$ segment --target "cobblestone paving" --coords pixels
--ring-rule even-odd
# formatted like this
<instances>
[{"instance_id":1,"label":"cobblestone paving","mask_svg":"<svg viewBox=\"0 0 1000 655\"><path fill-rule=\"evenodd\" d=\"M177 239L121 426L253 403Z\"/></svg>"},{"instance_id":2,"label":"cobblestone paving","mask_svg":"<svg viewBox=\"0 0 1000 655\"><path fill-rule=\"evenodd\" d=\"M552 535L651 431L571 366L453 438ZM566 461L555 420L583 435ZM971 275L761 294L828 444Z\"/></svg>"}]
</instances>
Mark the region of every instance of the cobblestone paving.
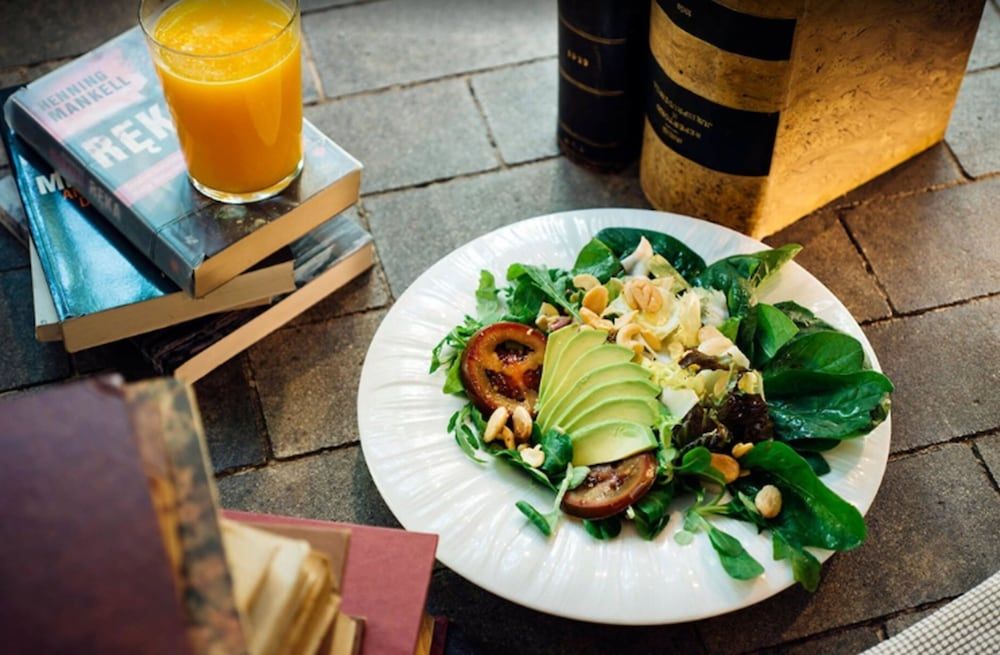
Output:
<instances>
[{"instance_id":1,"label":"cobblestone paving","mask_svg":"<svg viewBox=\"0 0 1000 655\"><path fill-rule=\"evenodd\" d=\"M356 385L368 343L393 300L436 259L479 234L532 215L595 206L646 207L634 171L599 177L560 158L554 140L556 69L555 2L536 0L497 3L484 0L303 0L306 43L304 90L308 117L366 162L362 201L354 212L375 236L380 258L377 268L199 383L197 389L223 503L229 507L396 526L365 468L356 427ZM860 550L834 557L824 568L824 582L813 596L794 588L747 610L691 624L644 628L596 626L547 616L496 598L439 565L433 578L428 607L451 618L448 653L748 652L854 653L895 634L1000 567L1000 487L1000 354L1000 254L1000 4L988 0L979 35L945 141L767 240L806 244L800 261L840 296L865 329L896 384L893 447L885 480L869 515L870 539ZM58 347L33 340L28 261L16 243L0 229L0 393L26 393L64 378L115 369L134 379L150 374L136 351L120 343L69 356ZM134 22L134 1L0 3L0 86L26 82L105 40Z\"/></svg>"}]
</instances>

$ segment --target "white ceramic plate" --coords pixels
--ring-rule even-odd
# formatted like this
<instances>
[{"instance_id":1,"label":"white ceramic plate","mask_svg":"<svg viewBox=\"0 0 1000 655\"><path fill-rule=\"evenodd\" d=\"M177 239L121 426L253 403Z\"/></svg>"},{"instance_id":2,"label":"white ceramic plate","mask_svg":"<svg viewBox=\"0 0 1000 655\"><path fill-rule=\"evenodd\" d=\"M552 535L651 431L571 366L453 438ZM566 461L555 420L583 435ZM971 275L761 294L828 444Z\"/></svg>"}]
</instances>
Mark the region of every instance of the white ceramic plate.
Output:
<instances>
[{"instance_id":1,"label":"white ceramic plate","mask_svg":"<svg viewBox=\"0 0 1000 655\"><path fill-rule=\"evenodd\" d=\"M684 242L710 263L726 255L758 251L764 244L712 223L672 214L631 209L598 209L546 215L504 227L466 244L432 266L397 301L374 336L362 373L357 404L362 449L374 481L392 512L406 529L440 534L437 558L464 578L501 597L546 613L595 622L639 625L690 621L731 611L763 600L794 584L789 563L772 561L770 540L747 524L727 519L718 520L719 527L736 536L765 568L765 575L746 583L728 578L704 534L685 547L674 542L683 504L675 507L668 527L653 541L644 541L628 526L617 539L601 543L588 535L578 521L564 517L554 535L546 540L513 506L522 498L541 508L551 506L551 496L499 461L480 466L465 457L445 428L450 415L465 401L440 393L444 374L428 375L431 348L466 314L475 314L474 292L481 269L490 269L501 281L509 264L516 261L570 268L579 249L602 228L614 226L642 227L668 233ZM866 513L883 477L889 449L890 423L888 419L866 437L848 441L826 455L832 469L823 479L834 491ZM800 266L791 262L767 288L762 300L794 300L861 341L873 368L881 370L869 343L840 300ZM824 561L830 552L813 551Z\"/></svg>"}]
</instances>

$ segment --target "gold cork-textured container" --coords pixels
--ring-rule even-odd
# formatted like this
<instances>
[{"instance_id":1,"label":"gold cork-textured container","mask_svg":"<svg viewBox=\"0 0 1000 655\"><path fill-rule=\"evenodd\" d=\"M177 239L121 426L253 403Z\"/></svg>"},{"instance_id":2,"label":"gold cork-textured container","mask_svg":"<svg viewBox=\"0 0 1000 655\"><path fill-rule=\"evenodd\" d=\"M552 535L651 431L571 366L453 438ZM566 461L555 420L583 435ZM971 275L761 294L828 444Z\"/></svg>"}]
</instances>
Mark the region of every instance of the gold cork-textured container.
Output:
<instances>
[{"instance_id":1,"label":"gold cork-textured container","mask_svg":"<svg viewBox=\"0 0 1000 655\"><path fill-rule=\"evenodd\" d=\"M822 205L942 140L962 78L985 0L653 0L650 24L650 81L640 172L642 187L651 204L660 209L706 218L759 238L775 232Z\"/></svg>"}]
</instances>

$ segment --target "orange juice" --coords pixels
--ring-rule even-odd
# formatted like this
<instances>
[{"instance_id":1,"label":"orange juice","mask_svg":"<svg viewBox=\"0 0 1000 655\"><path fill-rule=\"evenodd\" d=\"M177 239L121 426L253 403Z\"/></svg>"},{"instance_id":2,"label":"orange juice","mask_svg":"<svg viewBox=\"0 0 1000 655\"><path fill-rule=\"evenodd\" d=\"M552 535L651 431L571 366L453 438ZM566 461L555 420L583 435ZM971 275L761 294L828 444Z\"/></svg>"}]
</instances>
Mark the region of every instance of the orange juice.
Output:
<instances>
[{"instance_id":1,"label":"orange juice","mask_svg":"<svg viewBox=\"0 0 1000 655\"><path fill-rule=\"evenodd\" d=\"M300 29L296 3L271 0L179 0L160 14L152 28L147 31L166 99L171 111L191 178L199 189L216 198L242 202L272 195L288 184L300 170L302 159L301 133L302 123ZM222 198L212 193L230 194L236 198Z\"/></svg>"}]
</instances>

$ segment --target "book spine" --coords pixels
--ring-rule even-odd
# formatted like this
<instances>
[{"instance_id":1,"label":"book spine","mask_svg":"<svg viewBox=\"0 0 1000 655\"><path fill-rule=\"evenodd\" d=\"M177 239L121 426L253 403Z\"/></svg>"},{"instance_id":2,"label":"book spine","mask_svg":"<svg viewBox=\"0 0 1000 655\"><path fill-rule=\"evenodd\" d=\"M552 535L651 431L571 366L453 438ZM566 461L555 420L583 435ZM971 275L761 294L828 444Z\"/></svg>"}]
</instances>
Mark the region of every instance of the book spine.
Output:
<instances>
[{"instance_id":1,"label":"book spine","mask_svg":"<svg viewBox=\"0 0 1000 655\"><path fill-rule=\"evenodd\" d=\"M795 18L762 16L744 12L711 0L655 1L652 8L649 34L650 54L645 127L640 175L642 187L651 204L660 209L708 218L738 229L747 229L765 195L779 123L788 87L791 55L797 22ZM802 3L785 0L772 6L775 11L796 14Z\"/></svg>"},{"instance_id":2,"label":"book spine","mask_svg":"<svg viewBox=\"0 0 1000 655\"><path fill-rule=\"evenodd\" d=\"M620 169L638 157L642 135L642 89L645 76L649 2L644 0L559 0L558 7L559 71L557 136L561 151L575 161L604 170Z\"/></svg>"},{"instance_id":3,"label":"book spine","mask_svg":"<svg viewBox=\"0 0 1000 655\"><path fill-rule=\"evenodd\" d=\"M100 177L92 173L83 161L33 118L31 114L19 101L19 94L14 94L4 107L6 121L16 133L55 169L123 235L137 248L157 265L161 272L189 294L194 294L194 272L192 266L140 215L117 197L114 190Z\"/></svg>"}]
</instances>

